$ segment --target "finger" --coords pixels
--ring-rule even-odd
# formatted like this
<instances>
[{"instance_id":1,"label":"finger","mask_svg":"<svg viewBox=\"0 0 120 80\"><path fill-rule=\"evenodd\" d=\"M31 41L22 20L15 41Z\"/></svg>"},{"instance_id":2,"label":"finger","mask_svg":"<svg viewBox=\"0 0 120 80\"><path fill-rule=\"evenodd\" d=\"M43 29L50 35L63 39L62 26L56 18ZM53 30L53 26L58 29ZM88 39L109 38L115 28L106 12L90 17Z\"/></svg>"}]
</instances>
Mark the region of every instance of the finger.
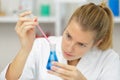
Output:
<instances>
[{"instance_id":1,"label":"finger","mask_svg":"<svg viewBox=\"0 0 120 80\"><path fill-rule=\"evenodd\" d=\"M31 26L35 27L37 24L37 22L26 22L24 23L20 26L18 26L14 29L18 32L22 32L21 31L26 29L27 28L29 27L27 26Z\"/></svg>"},{"instance_id":2,"label":"finger","mask_svg":"<svg viewBox=\"0 0 120 80\"><path fill-rule=\"evenodd\" d=\"M22 37L24 35L28 32L26 31L30 31L30 30L34 32L35 32L35 30L34 26L27 26L22 29L16 29L17 34Z\"/></svg>"},{"instance_id":3,"label":"finger","mask_svg":"<svg viewBox=\"0 0 120 80\"><path fill-rule=\"evenodd\" d=\"M18 25L22 24L23 21L26 21L31 20L37 17L33 16L33 18L29 17L28 15L32 14L31 13L31 11L26 11L20 14L19 15L19 19L20 23L19 21Z\"/></svg>"},{"instance_id":4,"label":"finger","mask_svg":"<svg viewBox=\"0 0 120 80\"><path fill-rule=\"evenodd\" d=\"M73 72L65 69L54 66L52 66L51 69L52 70L57 73L59 73L66 76L71 76L72 74L70 73L74 73Z\"/></svg>"},{"instance_id":5,"label":"finger","mask_svg":"<svg viewBox=\"0 0 120 80\"><path fill-rule=\"evenodd\" d=\"M76 69L75 66L68 65L59 63L60 62L55 62L55 61L51 63L55 66L57 66L63 68L67 70L68 70L72 71Z\"/></svg>"},{"instance_id":6,"label":"finger","mask_svg":"<svg viewBox=\"0 0 120 80\"><path fill-rule=\"evenodd\" d=\"M26 17L21 17L20 19L19 17L18 23L17 21L16 27L20 27L23 23L23 22L32 21L32 19L24 18Z\"/></svg>"},{"instance_id":7,"label":"finger","mask_svg":"<svg viewBox=\"0 0 120 80\"><path fill-rule=\"evenodd\" d=\"M37 22L25 22L21 25L21 29L23 29L29 26L31 26L35 27L37 24Z\"/></svg>"},{"instance_id":8,"label":"finger","mask_svg":"<svg viewBox=\"0 0 120 80\"><path fill-rule=\"evenodd\" d=\"M21 26L21 28L24 28L26 26L36 26L37 24L37 22L24 22Z\"/></svg>"},{"instance_id":9,"label":"finger","mask_svg":"<svg viewBox=\"0 0 120 80\"><path fill-rule=\"evenodd\" d=\"M34 17L33 21L36 22L38 22L38 17L34 16Z\"/></svg>"},{"instance_id":10,"label":"finger","mask_svg":"<svg viewBox=\"0 0 120 80\"><path fill-rule=\"evenodd\" d=\"M19 17L26 17L24 16L28 15L32 13L31 11L26 11L24 12L20 14L19 13Z\"/></svg>"},{"instance_id":11,"label":"finger","mask_svg":"<svg viewBox=\"0 0 120 80\"><path fill-rule=\"evenodd\" d=\"M25 17L21 17L21 19L20 17L16 26L22 26L20 25L24 22L32 22L33 21L38 23L38 18L36 17L34 17L34 19L29 18Z\"/></svg>"},{"instance_id":12,"label":"finger","mask_svg":"<svg viewBox=\"0 0 120 80\"><path fill-rule=\"evenodd\" d=\"M17 27L15 27L15 30L17 34L20 34L21 33L21 29Z\"/></svg>"},{"instance_id":13,"label":"finger","mask_svg":"<svg viewBox=\"0 0 120 80\"><path fill-rule=\"evenodd\" d=\"M19 25L15 27L16 32L18 33L24 29L24 27L29 26L35 26L39 23L35 22L27 22L23 23L20 27Z\"/></svg>"},{"instance_id":14,"label":"finger","mask_svg":"<svg viewBox=\"0 0 120 80\"><path fill-rule=\"evenodd\" d=\"M63 75L55 72L51 70L48 70L47 72L53 75L55 75L62 78L64 80L70 80L68 76Z\"/></svg>"},{"instance_id":15,"label":"finger","mask_svg":"<svg viewBox=\"0 0 120 80\"><path fill-rule=\"evenodd\" d=\"M22 25L24 23L22 22L28 21L32 21L32 20L25 17L19 17L19 18L17 22L16 27L18 27Z\"/></svg>"},{"instance_id":16,"label":"finger","mask_svg":"<svg viewBox=\"0 0 120 80\"><path fill-rule=\"evenodd\" d=\"M33 21L33 19L25 17L20 17L19 20L21 22L29 21Z\"/></svg>"},{"instance_id":17,"label":"finger","mask_svg":"<svg viewBox=\"0 0 120 80\"><path fill-rule=\"evenodd\" d=\"M34 33L35 29L35 26L28 26L24 27L21 31L22 35L24 35L29 31L33 31Z\"/></svg>"}]
</instances>

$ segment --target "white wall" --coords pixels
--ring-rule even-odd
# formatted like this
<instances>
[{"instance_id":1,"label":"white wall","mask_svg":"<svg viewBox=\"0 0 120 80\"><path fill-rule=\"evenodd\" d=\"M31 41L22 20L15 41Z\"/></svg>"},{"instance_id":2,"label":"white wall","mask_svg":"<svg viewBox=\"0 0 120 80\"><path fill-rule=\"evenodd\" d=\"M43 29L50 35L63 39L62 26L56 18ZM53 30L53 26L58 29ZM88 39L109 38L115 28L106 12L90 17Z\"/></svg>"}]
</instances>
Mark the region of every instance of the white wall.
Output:
<instances>
[{"instance_id":1,"label":"white wall","mask_svg":"<svg viewBox=\"0 0 120 80\"><path fill-rule=\"evenodd\" d=\"M118 52L119 56L120 54L120 22L119 24L115 24L114 28L113 39L113 45L114 43L113 47L116 52Z\"/></svg>"},{"instance_id":2,"label":"white wall","mask_svg":"<svg viewBox=\"0 0 120 80\"><path fill-rule=\"evenodd\" d=\"M0 71L4 68L6 64L10 62L13 57L15 56L18 51L20 45L19 42L18 38L14 30L14 28L15 24L10 25L12 24L1 24L0 22Z\"/></svg>"}]
</instances>

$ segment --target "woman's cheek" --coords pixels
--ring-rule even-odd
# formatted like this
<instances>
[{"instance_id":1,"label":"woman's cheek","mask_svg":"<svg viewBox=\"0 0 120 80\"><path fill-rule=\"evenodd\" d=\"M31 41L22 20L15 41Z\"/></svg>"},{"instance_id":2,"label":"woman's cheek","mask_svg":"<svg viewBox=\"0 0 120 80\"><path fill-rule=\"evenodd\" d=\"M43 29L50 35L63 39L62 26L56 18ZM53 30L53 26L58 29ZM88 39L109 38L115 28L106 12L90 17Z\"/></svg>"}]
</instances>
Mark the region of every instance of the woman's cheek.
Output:
<instances>
[{"instance_id":1,"label":"woman's cheek","mask_svg":"<svg viewBox=\"0 0 120 80\"><path fill-rule=\"evenodd\" d=\"M64 39L62 41L62 49L64 49L64 51L67 46L68 42Z\"/></svg>"}]
</instances>

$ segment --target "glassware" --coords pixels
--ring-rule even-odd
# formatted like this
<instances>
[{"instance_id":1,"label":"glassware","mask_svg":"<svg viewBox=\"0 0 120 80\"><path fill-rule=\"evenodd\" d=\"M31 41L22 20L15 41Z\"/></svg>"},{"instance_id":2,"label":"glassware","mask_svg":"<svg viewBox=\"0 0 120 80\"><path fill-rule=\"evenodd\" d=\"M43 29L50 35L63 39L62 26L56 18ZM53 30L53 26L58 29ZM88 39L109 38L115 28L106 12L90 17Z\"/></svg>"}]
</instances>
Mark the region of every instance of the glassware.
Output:
<instances>
[{"instance_id":1,"label":"glassware","mask_svg":"<svg viewBox=\"0 0 120 80\"><path fill-rule=\"evenodd\" d=\"M56 47L56 44L51 43L50 46L50 52L48 60L46 67L49 71L50 69L51 71L52 61L57 61L58 63L58 59L56 53L56 49L55 51Z\"/></svg>"}]
</instances>

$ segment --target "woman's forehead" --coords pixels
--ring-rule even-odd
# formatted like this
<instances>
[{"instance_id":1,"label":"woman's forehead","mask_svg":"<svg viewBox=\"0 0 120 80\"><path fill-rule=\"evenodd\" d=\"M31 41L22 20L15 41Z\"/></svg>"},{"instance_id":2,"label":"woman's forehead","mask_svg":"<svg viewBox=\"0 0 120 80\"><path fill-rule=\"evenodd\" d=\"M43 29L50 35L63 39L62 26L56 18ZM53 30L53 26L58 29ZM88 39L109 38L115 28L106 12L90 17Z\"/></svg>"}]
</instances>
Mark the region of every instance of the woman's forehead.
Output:
<instances>
[{"instance_id":1,"label":"woman's forehead","mask_svg":"<svg viewBox=\"0 0 120 80\"><path fill-rule=\"evenodd\" d=\"M88 42L93 41L95 35L94 32L90 31L85 31L81 28L84 26L78 25L79 24L75 21L71 21L68 25L66 29L64 30L67 31L73 38L74 39L78 41L83 41L86 42L84 41Z\"/></svg>"}]
</instances>

